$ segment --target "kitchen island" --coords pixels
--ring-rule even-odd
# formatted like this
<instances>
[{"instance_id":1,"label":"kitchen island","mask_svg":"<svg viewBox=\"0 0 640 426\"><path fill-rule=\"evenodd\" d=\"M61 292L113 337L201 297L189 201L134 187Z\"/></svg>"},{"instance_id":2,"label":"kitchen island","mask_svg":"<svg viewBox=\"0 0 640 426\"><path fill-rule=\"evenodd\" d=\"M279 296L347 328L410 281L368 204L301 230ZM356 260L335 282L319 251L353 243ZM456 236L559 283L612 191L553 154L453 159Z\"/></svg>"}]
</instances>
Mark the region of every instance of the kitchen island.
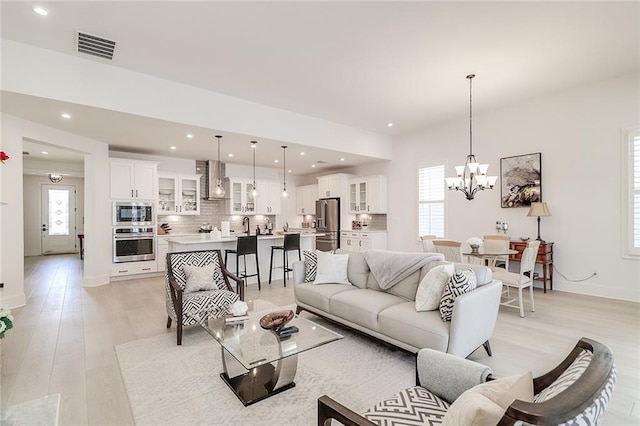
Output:
<instances>
[{"instance_id":1,"label":"kitchen island","mask_svg":"<svg viewBox=\"0 0 640 426\"><path fill-rule=\"evenodd\" d=\"M222 251L223 259L225 250L236 249L237 236L224 237L219 239L213 239L211 234L206 233L199 236L172 237L167 239L169 252L180 252L218 249ZM258 256L260 271L261 282L268 282L270 265L271 247L284 244L284 235L280 234L270 235L264 234L258 236ZM322 234L310 233L301 233L301 237L300 241L301 251L315 251L315 237ZM283 279L282 270L282 266L283 262L282 251L277 251L274 255L274 262L273 279L278 280ZM254 274L256 269L255 260L255 256L251 255L244 259L240 258L240 270L244 270L244 260L246 260L246 266L249 274ZM236 262L235 258L235 254L230 254L228 260L228 268L231 272L236 273L235 266ZM290 265L297 260L297 254L293 251L289 253L289 263ZM246 280L252 283L257 283L257 277L252 277Z\"/></svg>"}]
</instances>

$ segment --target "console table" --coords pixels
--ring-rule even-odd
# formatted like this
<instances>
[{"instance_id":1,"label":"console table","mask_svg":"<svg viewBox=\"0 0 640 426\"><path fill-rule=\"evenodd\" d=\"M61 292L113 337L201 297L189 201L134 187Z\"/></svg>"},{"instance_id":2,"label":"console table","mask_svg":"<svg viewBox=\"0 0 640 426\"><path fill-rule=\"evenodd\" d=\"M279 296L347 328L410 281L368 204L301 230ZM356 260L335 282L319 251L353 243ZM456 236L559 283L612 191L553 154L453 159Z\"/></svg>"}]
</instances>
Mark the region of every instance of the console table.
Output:
<instances>
[{"instance_id":1,"label":"console table","mask_svg":"<svg viewBox=\"0 0 640 426\"><path fill-rule=\"evenodd\" d=\"M544 294L547 290L547 280L549 280L550 286L550 290L553 290L553 242L541 242L538 251L536 258L536 264L542 264L543 277L542 279ZM510 249L516 250L518 252L509 256L509 259L515 261L520 261L527 244L526 242L514 241L510 241Z\"/></svg>"}]
</instances>

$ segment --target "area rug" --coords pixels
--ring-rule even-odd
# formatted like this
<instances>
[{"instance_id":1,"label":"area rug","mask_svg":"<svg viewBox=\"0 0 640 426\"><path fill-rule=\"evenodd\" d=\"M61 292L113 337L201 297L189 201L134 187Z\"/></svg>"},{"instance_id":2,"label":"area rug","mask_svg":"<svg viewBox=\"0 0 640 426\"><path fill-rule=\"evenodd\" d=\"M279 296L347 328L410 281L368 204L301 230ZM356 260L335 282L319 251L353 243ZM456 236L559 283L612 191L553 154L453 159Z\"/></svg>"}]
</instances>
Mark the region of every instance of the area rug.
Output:
<instances>
[{"instance_id":1,"label":"area rug","mask_svg":"<svg viewBox=\"0 0 640 426\"><path fill-rule=\"evenodd\" d=\"M364 336L354 333L307 313L301 315L334 330L346 337L339 340L300 354L294 388L293 388L245 408L219 376L223 370L219 345L202 329L193 326L185 331L182 346L176 346L175 332L118 345L116 349L120 367L136 425L184 425L189 424L230 425L317 425L317 398L326 394L355 411L360 412L403 389L415 385L415 359L412 355L390 348Z\"/></svg>"},{"instance_id":2,"label":"area rug","mask_svg":"<svg viewBox=\"0 0 640 426\"><path fill-rule=\"evenodd\" d=\"M0 425L7 426L21 426L44 425L49 425L54 426L58 424L59 411L60 407L60 394L59 393L9 406L4 410L0 410Z\"/></svg>"}]
</instances>

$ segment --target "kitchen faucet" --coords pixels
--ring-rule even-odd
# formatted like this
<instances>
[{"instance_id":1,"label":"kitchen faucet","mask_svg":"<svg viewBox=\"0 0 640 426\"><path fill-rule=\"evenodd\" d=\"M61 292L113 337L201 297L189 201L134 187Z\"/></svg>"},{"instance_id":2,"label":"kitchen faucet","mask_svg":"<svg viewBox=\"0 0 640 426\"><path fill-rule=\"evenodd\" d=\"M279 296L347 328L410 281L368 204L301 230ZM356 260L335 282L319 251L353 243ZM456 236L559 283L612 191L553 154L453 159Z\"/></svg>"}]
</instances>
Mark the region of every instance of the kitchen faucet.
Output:
<instances>
[{"instance_id":1,"label":"kitchen faucet","mask_svg":"<svg viewBox=\"0 0 640 426\"><path fill-rule=\"evenodd\" d=\"M243 232L245 232L248 236L250 233L250 218L246 216L242 218Z\"/></svg>"}]
</instances>

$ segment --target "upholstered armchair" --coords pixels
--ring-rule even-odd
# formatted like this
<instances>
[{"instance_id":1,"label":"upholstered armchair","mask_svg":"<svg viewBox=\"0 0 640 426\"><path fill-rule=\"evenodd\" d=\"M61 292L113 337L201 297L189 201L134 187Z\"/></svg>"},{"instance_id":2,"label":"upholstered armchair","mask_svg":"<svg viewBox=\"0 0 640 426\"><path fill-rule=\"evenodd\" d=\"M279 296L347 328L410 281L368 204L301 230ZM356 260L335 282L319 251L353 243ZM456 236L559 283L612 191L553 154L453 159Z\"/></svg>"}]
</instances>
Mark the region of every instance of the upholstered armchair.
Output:
<instances>
[{"instance_id":1,"label":"upholstered armchair","mask_svg":"<svg viewBox=\"0 0 640 426\"><path fill-rule=\"evenodd\" d=\"M167 254L166 292L167 328L171 327L172 321L176 321L177 331L177 345L181 345L183 326L188 326L196 323L200 314L217 311L222 312L235 302L239 300L244 300L244 281L228 271L223 263L220 250L207 250L205 251L177 252ZM238 292L234 291L228 280L234 280Z\"/></svg>"},{"instance_id":2,"label":"upholstered armchair","mask_svg":"<svg viewBox=\"0 0 640 426\"><path fill-rule=\"evenodd\" d=\"M540 377L531 379L531 373L499 379L493 377L489 368L481 364L430 349L422 349L417 355L417 386L404 390L392 397L379 403L361 415L357 414L325 395L318 399L318 425L329 425L332 418L347 426L382 425L386 426L488 424L525 426L530 425L599 425L612 394L616 378L616 371L611 350L603 344L587 338L582 338L567 357L554 369ZM529 402L520 399L526 393Z\"/></svg>"}]
</instances>

